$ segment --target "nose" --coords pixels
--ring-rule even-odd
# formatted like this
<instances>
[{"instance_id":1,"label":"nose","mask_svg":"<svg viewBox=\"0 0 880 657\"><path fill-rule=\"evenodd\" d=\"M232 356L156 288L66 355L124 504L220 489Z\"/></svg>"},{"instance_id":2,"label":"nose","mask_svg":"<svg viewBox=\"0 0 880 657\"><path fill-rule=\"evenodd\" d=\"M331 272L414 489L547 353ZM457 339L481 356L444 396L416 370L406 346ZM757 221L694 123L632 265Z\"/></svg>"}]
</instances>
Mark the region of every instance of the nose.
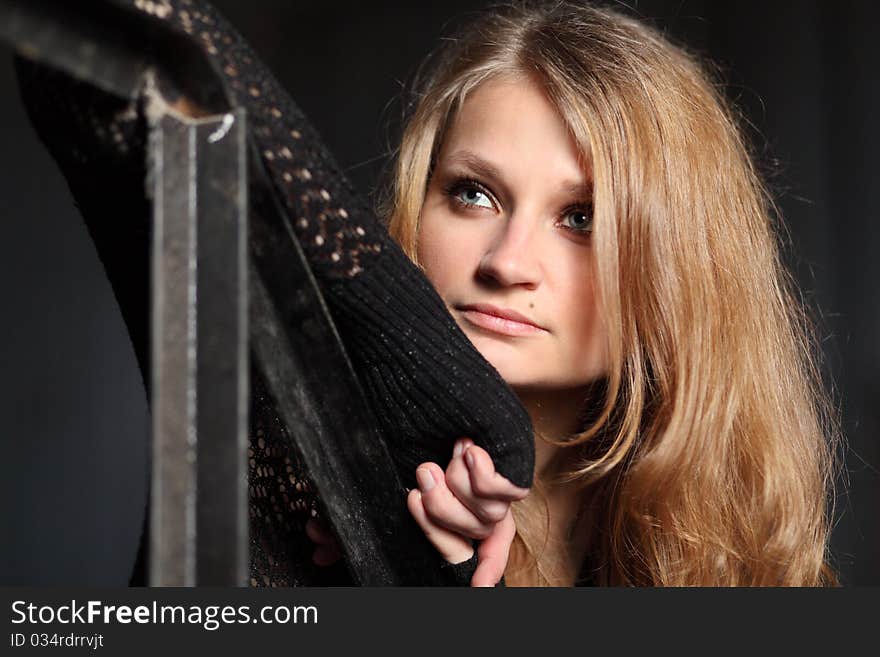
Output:
<instances>
[{"instance_id":1,"label":"nose","mask_svg":"<svg viewBox=\"0 0 880 657\"><path fill-rule=\"evenodd\" d=\"M490 243L479 263L477 274L482 281L504 286L521 286L531 290L537 288L541 280L541 269L537 245L533 241L534 222L529 222L527 218L513 216L501 223L501 227L498 233Z\"/></svg>"}]
</instances>

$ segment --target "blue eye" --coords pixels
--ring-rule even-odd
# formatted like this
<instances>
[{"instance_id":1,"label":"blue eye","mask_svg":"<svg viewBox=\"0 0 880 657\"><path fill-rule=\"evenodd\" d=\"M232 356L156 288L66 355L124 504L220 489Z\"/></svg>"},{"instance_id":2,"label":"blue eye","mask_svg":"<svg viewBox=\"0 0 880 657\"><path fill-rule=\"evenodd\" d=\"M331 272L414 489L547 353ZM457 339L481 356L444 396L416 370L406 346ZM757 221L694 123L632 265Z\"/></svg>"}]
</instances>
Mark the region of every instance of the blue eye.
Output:
<instances>
[{"instance_id":1,"label":"blue eye","mask_svg":"<svg viewBox=\"0 0 880 657\"><path fill-rule=\"evenodd\" d=\"M493 209L494 205L488 195L479 189L473 186L461 186L455 193L455 197L461 202L466 205Z\"/></svg>"},{"instance_id":2,"label":"blue eye","mask_svg":"<svg viewBox=\"0 0 880 657\"><path fill-rule=\"evenodd\" d=\"M591 209L585 208L574 208L565 212L562 220L564 228L580 233L590 233L592 230L593 219Z\"/></svg>"},{"instance_id":3,"label":"blue eye","mask_svg":"<svg viewBox=\"0 0 880 657\"><path fill-rule=\"evenodd\" d=\"M480 208L496 210L498 206L491 191L479 182L470 178L458 177L444 187L443 192L460 207L465 209L476 208Z\"/></svg>"}]
</instances>

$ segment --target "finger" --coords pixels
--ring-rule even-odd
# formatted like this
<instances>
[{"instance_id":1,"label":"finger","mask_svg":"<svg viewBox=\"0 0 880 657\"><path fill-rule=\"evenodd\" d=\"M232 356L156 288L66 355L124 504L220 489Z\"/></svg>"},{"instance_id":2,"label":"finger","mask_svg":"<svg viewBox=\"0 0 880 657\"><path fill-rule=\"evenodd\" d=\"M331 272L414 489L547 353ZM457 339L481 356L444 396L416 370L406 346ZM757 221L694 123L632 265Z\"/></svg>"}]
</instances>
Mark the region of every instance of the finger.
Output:
<instances>
[{"instance_id":1,"label":"finger","mask_svg":"<svg viewBox=\"0 0 880 657\"><path fill-rule=\"evenodd\" d=\"M336 544L327 544L325 545L318 545L313 552L312 560L316 565L323 566L328 566L338 561L342 555L340 550Z\"/></svg>"},{"instance_id":2,"label":"finger","mask_svg":"<svg viewBox=\"0 0 880 657\"><path fill-rule=\"evenodd\" d=\"M493 525L501 520L506 514L510 503L506 501L477 497L472 490L469 469L465 463L463 454L459 453L450 462L445 472L445 480L448 488L456 498L484 524Z\"/></svg>"},{"instance_id":3,"label":"finger","mask_svg":"<svg viewBox=\"0 0 880 657\"><path fill-rule=\"evenodd\" d=\"M434 463L423 463L416 469L416 476L422 496L422 504L430 519L433 523L453 532L475 539L484 539L491 533L494 523L490 524L484 523L465 506L449 489L446 483L444 471Z\"/></svg>"},{"instance_id":4,"label":"finger","mask_svg":"<svg viewBox=\"0 0 880 657\"><path fill-rule=\"evenodd\" d=\"M471 586L475 587L486 586L494 587L504 574L509 556L510 547L514 538L516 529L512 514L509 510L504 519L495 525L493 533L478 546L478 565L471 580Z\"/></svg>"},{"instance_id":5,"label":"finger","mask_svg":"<svg viewBox=\"0 0 880 657\"><path fill-rule=\"evenodd\" d=\"M305 530L308 537L317 544L336 544L336 539L332 532L319 520L315 518L310 518L306 523Z\"/></svg>"},{"instance_id":6,"label":"finger","mask_svg":"<svg viewBox=\"0 0 880 657\"><path fill-rule=\"evenodd\" d=\"M471 488L475 496L507 501L513 501L525 498L529 493L529 489L515 486L507 479L495 471L494 465L488 452L478 446L473 445L464 452L464 460L468 467L470 475Z\"/></svg>"},{"instance_id":7,"label":"finger","mask_svg":"<svg viewBox=\"0 0 880 657\"><path fill-rule=\"evenodd\" d=\"M474 551L471 542L464 537L439 526L432 522L425 511L422 500L422 492L418 489L412 489L408 495L407 500L407 506L410 512L428 539L446 561L453 564L462 562L472 558Z\"/></svg>"},{"instance_id":8,"label":"finger","mask_svg":"<svg viewBox=\"0 0 880 657\"><path fill-rule=\"evenodd\" d=\"M341 549L336 538L324 524L320 519L314 517L307 520L305 528L307 536L317 545L313 552L312 559L313 563L320 566L328 566L338 561L342 556Z\"/></svg>"}]
</instances>

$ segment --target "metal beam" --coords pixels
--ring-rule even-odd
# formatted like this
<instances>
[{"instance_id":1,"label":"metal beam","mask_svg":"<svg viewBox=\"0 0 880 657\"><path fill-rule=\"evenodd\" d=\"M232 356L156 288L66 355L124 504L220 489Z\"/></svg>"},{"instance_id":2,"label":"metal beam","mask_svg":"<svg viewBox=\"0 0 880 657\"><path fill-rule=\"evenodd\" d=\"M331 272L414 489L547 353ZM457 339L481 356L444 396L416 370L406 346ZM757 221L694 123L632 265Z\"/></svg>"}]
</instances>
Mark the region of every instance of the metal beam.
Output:
<instances>
[{"instance_id":1,"label":"metal beam","mask_svg":"<svg viewBox=\"0 0 880 657\"><path fill-rule=\"evenodd\" d=\"M246 239L247 235L247 188L244 110L222 116L196 120L165 113L151 128L151 156L154 203L152 275L152 333L153 457L150 584L154 586L245 585L247 578L247 524L246 437L248 400Z\"/></svg>"}]
</instances>

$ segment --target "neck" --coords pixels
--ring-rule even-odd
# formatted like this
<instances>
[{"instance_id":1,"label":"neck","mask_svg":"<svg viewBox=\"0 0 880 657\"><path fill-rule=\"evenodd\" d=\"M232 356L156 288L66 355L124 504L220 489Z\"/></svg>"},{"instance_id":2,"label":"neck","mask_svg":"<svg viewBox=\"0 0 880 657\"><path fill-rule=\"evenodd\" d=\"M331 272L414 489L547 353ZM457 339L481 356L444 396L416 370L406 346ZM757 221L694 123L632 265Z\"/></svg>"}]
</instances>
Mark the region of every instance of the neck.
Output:
<instances>
[{"instance_id":1,"label":"neck","mask_svg":"<svg viewBox=\"0 0 880 657\"><path fill-rule=\"evenodd\" d=\"M543 439L548 439L556 441L567 439L578 431L580 410L586 397L586 388L555 389L516 388L515 392L530 416L536 436L536 473L544 473L562 448Z\"/></svg>"},{"instance_id":2,"label":"neck","mask_svg":"<svg viewBox=\"0 0 880 657\"><path fill-rule=\"evenodd\" d=\"M581 410L589 393L589 388L558 390L514 389L530 416L536 436L535 449L536 475L549 475L563 464L558 457L565 448L549 443L546 439L557 441L568 439L578 432L582 426ZM586 553L586 540L581 534L579 512L584 502L583 494L569 484L547 487L544 492L547 505L547 538L555 548L561 550L559 557L563 560L554 562L560 576L559 585L570 586L574 583Z\"/></svg>"}]
</instances>

